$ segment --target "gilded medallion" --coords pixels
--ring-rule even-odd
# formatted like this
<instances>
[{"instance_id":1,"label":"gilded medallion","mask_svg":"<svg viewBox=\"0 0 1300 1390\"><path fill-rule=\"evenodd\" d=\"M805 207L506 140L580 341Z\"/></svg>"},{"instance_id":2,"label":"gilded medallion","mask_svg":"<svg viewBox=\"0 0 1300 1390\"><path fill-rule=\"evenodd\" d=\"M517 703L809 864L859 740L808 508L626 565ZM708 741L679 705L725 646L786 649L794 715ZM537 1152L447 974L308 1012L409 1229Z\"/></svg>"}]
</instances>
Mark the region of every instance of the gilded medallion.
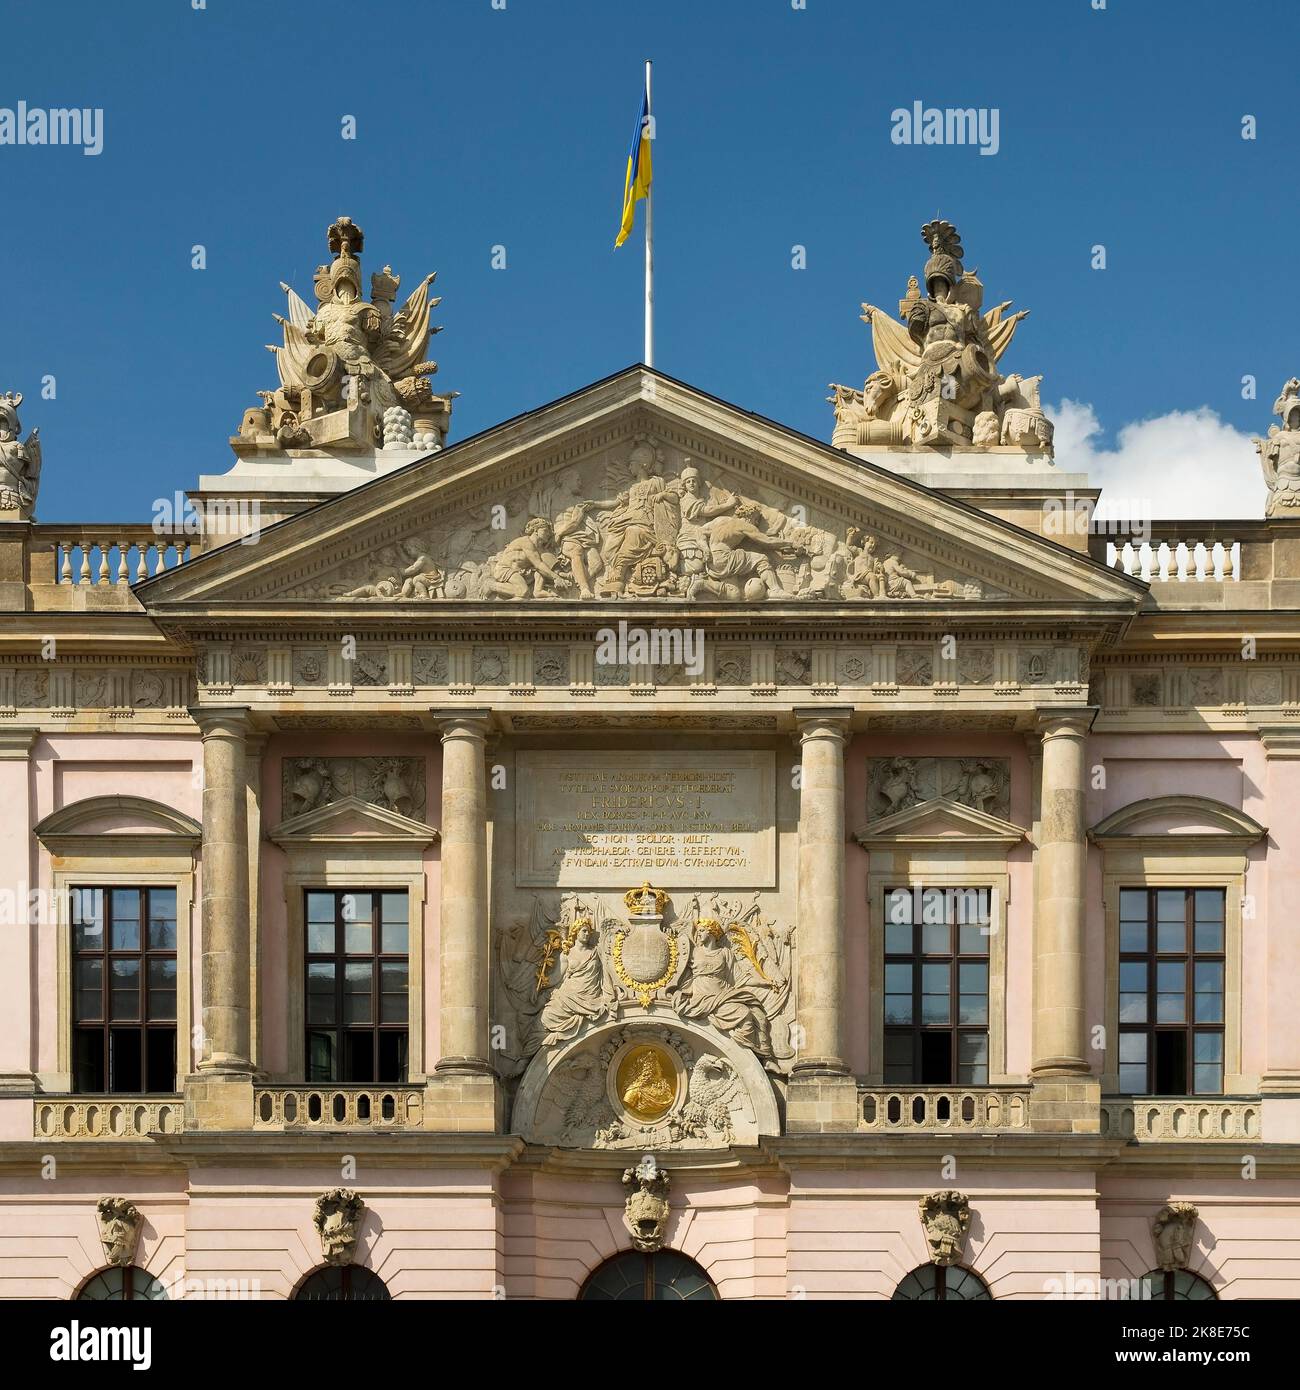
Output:
<instances>
[{"instance_id":1,"label":"gilded medallion","mask_svg":"<svg viewBox=\"0 0 1300 1390\"><path fill-rule=\"evenodd\" d=\"M615 1080L617 1095L629 1113L638 1120L652 1122L661 1119L675 1103L678 1090L677 1072L672 1060L661 1048L653 1045L640 1045L630 1049L618 1064Z\"/></svg>"}]
</instances>

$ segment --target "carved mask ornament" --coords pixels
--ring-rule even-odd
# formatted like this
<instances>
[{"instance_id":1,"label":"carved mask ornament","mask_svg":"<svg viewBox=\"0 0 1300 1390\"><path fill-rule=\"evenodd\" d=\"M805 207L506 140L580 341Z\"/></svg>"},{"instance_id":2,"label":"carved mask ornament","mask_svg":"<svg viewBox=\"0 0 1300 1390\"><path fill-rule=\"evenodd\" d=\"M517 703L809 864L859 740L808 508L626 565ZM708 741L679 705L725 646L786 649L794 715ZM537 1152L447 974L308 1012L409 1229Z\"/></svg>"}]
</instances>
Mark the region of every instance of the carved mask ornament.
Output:
<instances>
[{"instance_id":1,"label":"carved mask ornament","mask_svg":"<svg viewBox=\"0 0 1300 1390\"><path fill-rule=\"evenodd\" d=\"M98 1200L96 1209L106 1262L112 1266L125 1267L133 1264L144 1217L130 1200L120 1197L105 1197Z\"/></svg>"},{"instance_id":2,"label":"carved mask ornament","mask_svg":"<svg viewBox=\"0 0 1300 1390\"><path fill-rule=\"evenodd\" d=\"M365 1204L359 1195L350 1189L337 1188L325 1192L315 1203L313 1221L321 1239L323 1258L330 1265L346 1265L352 1263L365 1211Z\"/></svg>"},{"instance_id":3,"label":"carved mask ornament","mask_svg":"<svg viewBox=\"0 0 1300 1390\"><path fill-rule=\"evenodd\" d=\"M1193 1248L1195 1226L1199 1216L1198 1208L1190 1202L1176 1201L1165 1204L1152 1220L1152 1235L1159 1269L1166 1271L1186 1269Z\"/></svg>"},{"instance_id":4,"label":"carved mask ornament","mask_svg":"<svg viewBox=\"0 0 1300 1390\"><path fill-rule=\"evenodd\" d=\"M647 1154L636 1167L625 1170L622 1177L623 1184L629 1191L625 1202L624 1223L630 1234L634 1248L649 1254L662 1248L669 1211L667 1196L669 1177L666 1171L658 1167L653 1155Z\"/></svg>"},{"instance_id":5,"label":"carved mask ornament","mask_svg":"<svg viewBox=\"0 0 1300 1390\"><path fill-rule=\"evenodd\" d=\"M933 1263L944 1266L954 1265L961 1260L971 1219L969 1201L965 1194L955 1190L941 1190L923 1197L919 1201L919 1213Z\"/></svg>"}]
</instances>

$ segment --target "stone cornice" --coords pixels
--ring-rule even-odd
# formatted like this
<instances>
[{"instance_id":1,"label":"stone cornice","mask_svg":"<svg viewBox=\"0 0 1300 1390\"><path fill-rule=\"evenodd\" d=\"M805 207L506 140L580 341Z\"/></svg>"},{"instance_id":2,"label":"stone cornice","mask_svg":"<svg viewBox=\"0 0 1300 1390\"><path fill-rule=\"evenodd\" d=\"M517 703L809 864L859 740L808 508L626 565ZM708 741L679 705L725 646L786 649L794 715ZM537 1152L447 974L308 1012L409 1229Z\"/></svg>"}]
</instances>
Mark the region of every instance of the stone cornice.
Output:
<instances>
[{"instance_id":1,"label":"stone cornice","mask_svg":"<svg viewBox=\"0 0 1300 1390\"><path fill-rule=\"evenodd\" d=\"M1269 760L1289 760L1300 759L1300 728L1295 725L1260 725L1258 732L1261 743Z\"/></svg>"},{"instance_id":2,"label":"stone cornice","mask_svg":"<svg viewBox=\"0 0 1300 1390\"><path fill-rule=\"evenodd\" d=\"M41 731L38 727L26 726L0 726L0 761L26 761Z\"/></svg>"}]
</instances>

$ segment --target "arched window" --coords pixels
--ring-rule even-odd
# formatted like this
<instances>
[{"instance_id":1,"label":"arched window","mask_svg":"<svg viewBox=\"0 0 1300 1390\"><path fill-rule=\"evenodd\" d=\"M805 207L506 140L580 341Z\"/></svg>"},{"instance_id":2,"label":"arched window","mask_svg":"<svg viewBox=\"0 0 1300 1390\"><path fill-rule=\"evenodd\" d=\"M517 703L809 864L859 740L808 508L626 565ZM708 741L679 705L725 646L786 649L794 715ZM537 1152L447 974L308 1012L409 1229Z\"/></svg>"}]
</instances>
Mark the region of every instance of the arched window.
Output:
<instances>
[{"instance_id":1,"label":"arched window","mask_svg":"<svg viewBox=\"0 0 1300 1390\"><path fill-rule=\"evenodd\" d=\"M624 1252L606 1261L589 1276L578 1295L581 1300L629 1301L718 1301L717 1291L707 1274L696 1262L676 1251L662 1250L654 1253Z\"/></svg>"},{"instance_id":2,"label":"arched window","mask_svg":"<svg viewBox=\"0 0 1300 1390\"><path fill-rule=\"evenodd\" d=\"M314 1271L305 1278L293 1295L293 1301L391 1301L391 1296L382 1279L371 1271L361 1266L346 1265L342 1266L324 1266Z\"/></svg>"},{"instance_id":3,"label":"arched window","mask_svg":"<svg viewBox=\"0 0 1300 1390\"><path fill-rule=\"evenodd\" d=\"M168 1298L163 1284L140 1267L108 1267L92 1275L74 1296L74 1301L164 1301Z\"/></svg>"},{"instance_id":4,"label":"arched window","mask_svg":"<svg viewBox=\"0 0 1300 1390\"><path fill-rule=\"evenodd\" d=\"M1160 1301L1206 1301L1217 1300L1218 1296L1210 1283L1202 1277L1184 1270L1161 1271L1156 1269L1143 1277L1139 1298Z\"/></svg>"},{"instance_id":5,"label":"arched window","mask_svg":"<svg viewBox=\"0 0 1300 1390\"><path fill-rule=\"evenodd\" d=\"M891 1301L992 1301L992 1295L983 1280L973 1272L958 1265L944 1266L931 1263L920 1267L905 1276L897 1286Z\"/></svg>"}]
</instances>

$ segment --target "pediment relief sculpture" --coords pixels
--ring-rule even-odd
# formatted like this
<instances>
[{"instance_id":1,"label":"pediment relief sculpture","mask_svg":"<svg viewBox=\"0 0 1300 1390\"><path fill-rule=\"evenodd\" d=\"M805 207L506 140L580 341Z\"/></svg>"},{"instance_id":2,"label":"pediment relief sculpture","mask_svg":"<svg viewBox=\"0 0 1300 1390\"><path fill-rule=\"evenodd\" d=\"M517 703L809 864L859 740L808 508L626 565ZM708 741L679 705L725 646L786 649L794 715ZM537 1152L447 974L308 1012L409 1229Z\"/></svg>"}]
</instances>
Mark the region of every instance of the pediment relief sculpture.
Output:
<instances>
[{"instance_id":1,"label":"pediment relief sculpture","mask_svg":"<svg viewBox=\"0 0 1300 1390\"><path fill-rule=\"evenodd\" d=\"M1053 426L1042 410L1039 393L1040 377L1003 376L997 368L1027 310L1007 315L1010 300L983 311L983 284L974 271L964 271L960 235L951 223L937 219L923 225L920 233L931 254L924 267L924 290L914 275L898 305L899 320L874 305L863 303L862 319L870 325L877 368L859 389L833 384L831 398L837 421L833 442L838 446L934 446L959 449L1017 448L1029 453L1052 455Z\"/></svg>"},{"instance_id":2,"label":"pediment relief sculpture","mask_svg":"<svg viewBox=\"0 0 1300 1390\"><path fill-rule=\"evenodd\" d=\"M430 311L441 301L427 294L435 275L427 275L397 309L400 279L388 265L370 276L371 300L362 299L361 257L365 234L349 217L339 216L327 231L332 261L316 268L314 280L315 309L283 282L289 316L274 315L283 332L282 344L268 346L275 355L280 384L275 390L258 392L263 404L246 411L232 446L237 454L320 449L360 452L384 449L440 449L447 434L453 395L434 395L428 382L438 364L423 360L431 334Z\"/></svg>"},{"instance_id":3,"label":"pediment relief sculpture","mask_svg":"<svg viewBox=\"0 0 1300 1390\"><path fill-rule=\"evenodd\" d=\"M296 597L419 603L443 599L489 601L664 599L697 601L978 599L987 596L981 583L904 549L861 525L823 515L815 524L798 498L755 486L762 498L742 489L751 486L675 452L672 459L644 434L610 461L572 466L536 484L405 540L386 544L336 575L294 593Z\"/></svg>"},{"instance_id":4,"label":"pediment relief sculpture","mask_svg":"<svg viewBox=\"0 0 1300 1390\"><path fill-rule=\"evenodd\" d=\"M505 1075L518 1075L538 1049L553 1049L581 1037L594 1026L619 1017L634 1005L708 1027L752 1052L765 1069L782 1076L792 1060L794 931L765 916L757 894L751 904L714 894L706 911L696 894L678 916L667 893L647 886L627 893L621 914L593 894L534 895L531 911L495 935L497 1005L515 1020L505 1031L512 1043L498 1054Z\"/></svg>"}]
</instances>

